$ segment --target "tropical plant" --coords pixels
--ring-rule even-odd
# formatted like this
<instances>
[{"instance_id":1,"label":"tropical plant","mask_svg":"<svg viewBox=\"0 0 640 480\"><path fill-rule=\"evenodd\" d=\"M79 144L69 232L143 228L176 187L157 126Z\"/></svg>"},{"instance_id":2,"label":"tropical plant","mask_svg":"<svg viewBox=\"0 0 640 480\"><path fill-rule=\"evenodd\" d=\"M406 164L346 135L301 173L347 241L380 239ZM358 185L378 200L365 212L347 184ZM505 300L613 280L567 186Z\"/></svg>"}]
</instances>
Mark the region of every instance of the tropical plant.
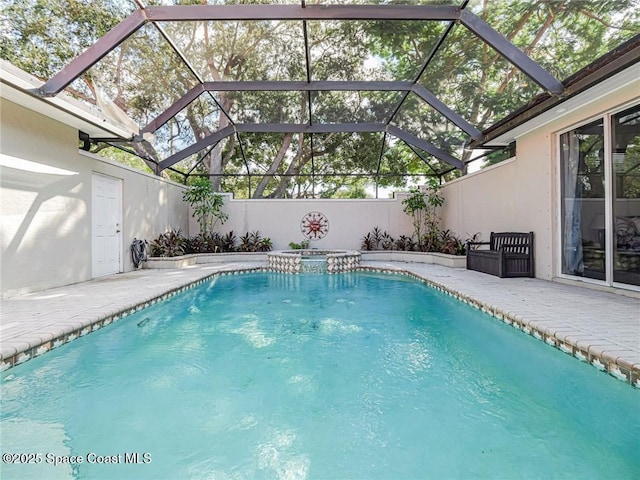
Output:
<instances>
[{"instance_id":1,"label":"tropical plant","mask_svg":"<svg viewBox=\"0 0 640 480\"><path fill-rule=\"evenodd\" d=\"M404 207L403 211L412 217L412 223L414 231L413 234L418 244L421 245L423 236L424 222L424 213L427 207L427 204L425 200L425 194L418 188L410 189L409 196L402 201Z\"/></svg>"},{"instance_id":2,"label":"tropical plant","mask_svg":"<svg viewBox=\"0 0 640 480\"><path fill-rule=\"evenodd\" d=\"M395 239L385 231L383 231L375 226L374 229L366 234L363 238L361 244L361 251L390 250L415 251L417 246L411 237L402 235ZM421 246L420 251L427 252L436 252L454 255L464 255L466 252L466 243L475 238L478 234L464 242L449 230L439 231L433 236L423 236L426 240Z\"/></svg>"},{"instance_id":3,"label":"tropical plant","mask_svg":"<svg viewBox=\"0 0 640 480\"><path fill-rule=\"evenodd\" d=\"M394 249L405 251L411 251L415 249L416 245L412 238L405 235L401 235L398 239L395 240L394 245Z\"/></svg>"},{"instance_id":4,"label":"tropical plant","mask_svg":"<svg viewBox=\"0 0 640 480\"><path fill-rule=\"evenodd\" d=\"M479 246L476 242L480 242L481 237L481 233L480 232L476 232L476 233L470 236L468 235L467 239L465 241L465 245L466 249L470 249L474 250L479 248Z\"/></svg>"},{"instance_id":5,"label":"tropical plant","mask_svg":"<svg viewBox=\"0 0 640 480\"><path fill-rule=\"evenodd\" d=\"M225 235L221 237L221 248L222 252L232 252L236 251L236 247L237 237L232 230Z\"/></svg>"},{"instance_id":6,"label":"tropical plant","mask_svg":"<svg viewBox=\"0 0 640 480\"><path fill-rule=\"evenodd\" d=\"M395 241L391 235L377 227L374 227L374 229L363 237L361 245L362 250L390 250L394 249Z\"/></svg>"},{"instance_id":7,"label":"tropical plant","mask_svg":"<svg viewBox=\"0 0 640 480\"><path fill-rule=\"evenodd\" d=\"M187 239L182 234L180 229L176 230L169 228L168 230L157 237L150 243L150 250L151 256L158 257L172 257L184 255L187 244Z\"/></svg>"},{"instance_id":8,"label":"tropical plant","mask_svg":"<svg viewBox=\"0 0 640 480\"><path fill-rule=\"evenodd\" d=\"M385 231L384 231L380 239L379 243L379 247L383 250L392 250L394 246L394 240L392 236Z\"/></svg>"},{"instance_id":9,"label":"tropical plant","mask_svg":"<svg viewBox=\"0 0 640 480\"><path fill-rule=\"evenodd\" d=\"M206 234L201 233L188 239L187 242L186 253L216 253L221 251L222 238L219 233L213 231L212 233Z\"/></svg>"},{"instance_id":10,"label":"tropical plant","mask_svg":"<svg viewBox=\"0 0 640 480\"><path fill-rule=\"evenodd\" d=\"M260 243L259 247L259 251L263 252L267 252L272 250L273 248L272 240L268 237L264 237Z\"/></svg>"},{"instance_id":11,"label":"tropical plant","mask_svg":"<svg viewBox=\"0 0 640 480\"><path fill-rule=\"evenodd\" d=\"M374 242L371 232L368 232L363 238L361 244L361 250L366 251L371 251L376 250L376 245Z\"/></svg>"},{"instance_id":12,"label":"tropical plant","mask_svg":"<svg viewBox=\"0 0 640 480\"><path fill-rule=\"evenodd\" d=\"M444 198L439 194L440 186L435 180L428 184L428 190L425 192L418 188L411 189L408 196L401 202L404 206L403 211L412 217L412 223L414 230L414 237L419 250L428 251L433 251L438 249L440 238L440 218L436 210L444 204Z\"/></svg>"},{"instance_id":13,"label":"tropical plant","mask_svg":"<svg viewBox=\"0 0 640 480\"><path fill-rule=\"evenodd\" d=\"M294 242L290 242L289 245L290 248L295 250L304 249L308 249L310 243L308 239L304 239L306 240L303 240L299 243Z\"/></svg>"},{"instance_id":14,"label":"tropical plant","mask_svg":"<svg viewBox=\"0 0 640 480\"><path fill-rule=\"evenodd\" d=\"M460 239L454 235L448 230L441 231L441 245L439 251L442 253L453 255L465 255L465 243Z\"/></svg>"},{"instance_id":15,"label":"tropical plant","mask_svg":"<svg viewBox=\"0 0 640 480\"><path fill-rule=\"evenodd\" d=\"M240 237L240 244L237 251L244 252L261 252L270 251L272 247L271 239L262 237L259 231L255 231L251 232L248 232Z\"/></svg>"},{"instance_id":16,"label":"tropical plant","mask_svg":"<svg viewBox=\"0 0 640 480\"><path fill-rule=\"evenodd\" d=\"M376 226L373 230L365 235L362 241L361 248L364 250L389 250L393 248L394 241L392 237L385 231L383 231Z\"/></svg>"},{"instance_id":17,"label":"tropical plant","mask_svg":"<svg viewBox=\"0 0 640 480\"><path fill-rule=\"evenodd\" d=\"M189 203L193 210L193 217L197 220L201 234L208 235L212 232L218 222L225 223L229 215L222 211L224 203L224 197L220 194L213 191L211 183L205 178L199 177L196 181L185 190L183 194L183 199Z\"/></svg>"}]
</instances>

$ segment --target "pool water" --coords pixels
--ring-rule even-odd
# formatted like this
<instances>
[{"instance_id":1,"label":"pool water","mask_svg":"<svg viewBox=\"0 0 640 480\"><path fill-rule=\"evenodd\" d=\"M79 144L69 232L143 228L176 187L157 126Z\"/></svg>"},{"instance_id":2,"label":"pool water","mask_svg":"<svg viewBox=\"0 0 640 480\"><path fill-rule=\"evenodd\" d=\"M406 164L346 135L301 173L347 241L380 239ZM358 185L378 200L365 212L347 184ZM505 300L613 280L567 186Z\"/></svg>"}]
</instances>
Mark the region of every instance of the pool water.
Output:
<instances>
[{"instance_id":1,"label":"pool water","mask_svg":"<svg viewBox=\"0 0 640 480\"><path fill-rule=\"evenodd\" d=\"M0 433L2 453L41 454L40 464L2 464L0 478L162 479L247 478L371 479L568 478L640 478L640 391L409 277L359 272L339 275L296 275L257 273L219 277L3 373ZM52 464L56 457L76 463Z\"/></svg>"}]
</instances>

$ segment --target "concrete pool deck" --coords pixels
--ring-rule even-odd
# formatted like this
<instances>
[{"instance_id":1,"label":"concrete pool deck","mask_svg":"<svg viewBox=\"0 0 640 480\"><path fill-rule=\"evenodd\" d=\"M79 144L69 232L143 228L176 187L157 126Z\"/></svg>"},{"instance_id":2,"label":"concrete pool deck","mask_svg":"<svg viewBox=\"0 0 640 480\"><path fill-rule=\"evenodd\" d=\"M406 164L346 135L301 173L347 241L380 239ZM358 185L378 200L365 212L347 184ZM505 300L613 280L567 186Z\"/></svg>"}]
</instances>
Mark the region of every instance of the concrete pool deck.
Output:
<instances>
[{"instance_id":1,"label":"concrete pool deck","mask_svg":"<svg viewBox=\"0 0 640 480\"><path fill-rule=\"evenodd\" d=\"M366 269L405 272L422 279L464 301L563 351L640 388L640 299L576 286L530 278L502 279L477 272L428 264L378 261L362 261L361 266ZM176 269L142 270L105 277L82 283L52 289L0 301L0 367L4 370L113 322L136 309L176 293L185 287L217 273L265 268L265 262L254 261L197 265Z\"/></svg>"}]
</instances>

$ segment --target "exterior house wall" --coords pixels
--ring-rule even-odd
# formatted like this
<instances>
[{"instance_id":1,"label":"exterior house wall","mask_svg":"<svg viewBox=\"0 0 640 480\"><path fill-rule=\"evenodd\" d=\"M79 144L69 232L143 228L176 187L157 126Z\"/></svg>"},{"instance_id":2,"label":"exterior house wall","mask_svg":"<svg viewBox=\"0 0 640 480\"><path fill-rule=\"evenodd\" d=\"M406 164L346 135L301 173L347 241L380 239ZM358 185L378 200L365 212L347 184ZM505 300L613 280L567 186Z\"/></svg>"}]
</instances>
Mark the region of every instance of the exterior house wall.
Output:
<instances>
[{"instance_id":1,"label":"exterior house wall","mask_svg":"<svg viewBox=\"0 0 640 480\"><path fill-rule=\"evenodd\" d=\"M329 231L324 238L311 241L310 247L322 249L360 249L363 237L375 227L387 232L396 239L400 235L411 235L413 230L411 219L403 210L402 200L406 198L406 194L397 194L394 199L320 200L315 199L287 200L268 199L262 200L253 200L233 199L231 195L226 196L223 210L230 215L228 221L222 225L218 224L215 230L221 233L226 233L232 230L238 237L249 231L259 231L262 236L271 238L275 250L289 249L289 242L299 243L305 239L301 231L300 224L302 219L307 213L315 211L323 213L327 217L329 224ZM189 233L193 235L198 233L197 223L191 218Z\"/></svg>"},{"instance_id":2,"label":"exterior house wall","mask_svg":"<svg viewBox=\"0 0 640 480\"><path fill-rule=\"evenodd\" d=\"M187 231L188 223L188 210L182 199L183 186L105 160L91 154L78 151L78 130L4 99L1 104L0 144L3 161L0 170L0 247L2 265L1 288L3 297L12 296L78 282L90 279L92 274L92 172L108 175L122 180L122 267L126 272L134 269L128 249L134 237L151 239L170 225ZM16 159L34 163L14 169Z\"/></svg>"},{"instance_id":3,"label":"exterior house wall","mask_svg":"<svg viewBox=\"0 0 640 480\"><path fill-rule=\"evenodd\" d=\"M561 112L559 107L557 116L553 121L533 129L517 138L517 157L445 184L442 190L445 201L442 214L444 226L459 233L463 237L479 232L482 240L487 241L491 231L533 231L535 235L535 268L537 277L549 280L559 275L560 250L559 229L559 166L558 151L559 133L599 117L610 111L639 100L640 84L639 80L598 98L590 98L587 94L580 107L567 113Z\"/></svg>"}]
</instances>

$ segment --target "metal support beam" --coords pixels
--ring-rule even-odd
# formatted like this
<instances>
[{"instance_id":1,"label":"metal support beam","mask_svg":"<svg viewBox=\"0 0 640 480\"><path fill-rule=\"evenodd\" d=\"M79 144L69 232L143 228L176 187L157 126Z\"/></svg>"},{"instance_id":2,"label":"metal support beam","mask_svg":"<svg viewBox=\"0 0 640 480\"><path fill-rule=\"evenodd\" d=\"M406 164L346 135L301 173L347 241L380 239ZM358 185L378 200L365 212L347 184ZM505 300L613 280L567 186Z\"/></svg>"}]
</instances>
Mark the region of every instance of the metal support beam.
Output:
<instances>
[{"instance_id":1,"label":"metal support beam","mask_svg":"<svg viewBox=\"0 0 640 480\"><path fill-rule=\"evenodd\" d=\"M311 56L310 46L308 38L308 28L307 21L303 21L303 32L305 52L305 67L307 83L311 83L312 79ZM306 7L303 2L303 8L307 8Z\"/></svg>"},{"instance_id":2,"label":"metal support beam","mask_svg":"<svg viewBox=\"0 0 640 480\"><path fill-rule=\"evenodd\" d=\"M480 18L466 9L461 12L460 19L463 25L464 25L486 43L497 51L509 61L543 88L553 94L558 95L562 94L564 85L523 52L515 46L503 35L496 31Z\"/></svg>"},{"instance_id":3,"label":"metal support beam","mask_svg":"<svg viewBox=\"0 0 640 480\"><path fill-rule=\"evenodd\" d=\"M411 91L414 86L411 82L397 81L324 81L311 82L297 81L230 81L226 82L205 82L204 84L195 86L142 129L141 134L149 132L153 133L161 127L205 91L340 91ZM311 120L311 111L308 116ZM227 112L222 112L228 116Z\"/></svg>"},{"instance_id":4,"label":"metal support beam","mask_svg":"<svg viewBox=\"0 0 640 480\"><path fill-rule=\"evenodd\" d=\"M414 84L412 90L413 92L457 126L476 140L480 140L482 137L482 132L468 122L451 109L437 98L434 94L424 87L418 84Z\"/></svg>"},{"instance_id":5,"label":"metal support beam","mask_svg":"<svg viewBox=\"0 0 640 480\"><path fill-rule=\"evenodd\" d=\"M212 146L205 151L189 170L186 174L187 176L191 175L194 170L202 163L208 154L212 151L215 146Z\"/></svg>"},{"instance_id":6,"label":"metal support beam","mask_svg":"<svg viewBox=\"0 0 640 480\"><path fill-rule=\"evenodd\" d=\"M439 174L431 165L424 156L420 153L418 149L411 144L404 142L414 153L414 154L419 157L433 173L434 175L438 176Z\"/></svg>"},{"instance_id":7,"label":"metal support beam","mask_svg":"<svg viewBox=\"0 0 640 480\"><path fill-rule=\"evenodd\" d=\"M305 61L306 79L308 84L311 84L312 80L311 53L308 32L308 25L306 19L303 23L303 32L305 51ZM313 107L312 92L308 90L306 93L308 109L308 124L313 125ZM315 175L315 162L314 141L313 134L310 134L310 160L312 168L312 171ZM302 8L306 8L305 0L301 0L301 4ZM312 190L315 190L315 178L312 186ZM300 145L303 146L303 138Z\"/></svg>"},{"instance_id":8,"label":"metal support beam","mask_svg":"<svg viewBox=\"0 0 640 480\"><path fill-rule=\"evenodd\" d=\"M200 140L194 144L172 155L159 163L159 171L163 170L188 157L195 154L211 145L215 145L225 138L233 134L234 130L234 126L228 126Z\"/></svg>"},{"instance_id":9,"label":"metal support beam","mask_svg":"<svg viewBox=\"0 0 640 480\"><path fill-rule=\"evenodd\" d=\"M190 90L182 97L175 102L162 113L159 115L141 130L141 134L155 132L185 108L201 94L205 91L202 84L198 84Z\"/></svg>"},{"instance_id":10,"label":"metal support beam","mask_svg":"<svg viewBox=\"0 0 640 480\"><path fill-rule=\"evenodd\" d=\"M251 174L250 168L245 154L242 141L240 137L239 132L236 131L236 136L243 161L247 172L248 184L248 196L250 199L252 195Z\"/></svg>"},{"instance_id":11,"label":"metal support beam","mask_svg":"<svg viewBox=\"0 0 640 480\"><path fill-rule=\"evenodd\" d=\"M408 20L457 20L460 16L460 8L456 6L426 5L305 5L262 5L258 4L244 5L201 5L155 6L146 8L148 19L154 21L232 21L255 20Z\"/></svg>"},{"instance_id":12,"label":"metal support beam","mask_svg":"<svg viewBox=\"0 0 640 480\"><path fill-rule=\"evenodd\" d=\"M392 125L389 125L386 130L391 134L399 138L407 143L419 148L427 152L440 160L445 162L450 165L461 170L465 167L462 161L452 156L447 152L436 147L432 144L421 139L412 134Z\"/></svg>"},{"instance_id":13,"label":"metal support beam","mask_svg":"<svg viewBox=\"0 0 640 480\"><path fill-rule=\"evenodd\" d=\"M320 177L364 177L368 178L373 175L370 173L349 173L333 172L331 173L288 173L265 173L255 174L255 176L295 178L296 177L304 178L313 176ZM410 172L396 173L383 172L378 175L384 177L433 177L438 175L424 173L414 173ZM208 174L195 174L189 175L195 177L244 177L248 175L244 173L210 173ZM176 172L179 173L184 175L184 172Z\"/></svg>"},{"instance_id":14,"label":"metal support beam","mask_svg":"<svg viewBox=\"0 0 640 480\"><path fill-rule=\"evenodd\" d=\"M253 20L450 20L455 21L461 17L461 8L453 6L429 5L313 5L309 6L287 5L181 5L179 6L155 6L136 10L117 25L41 87L37 93L42 96L55 96L136 31L148 21L158 22L165 21L196 21Z\"/></svg>"},{"instance_id":15,"label":"metal support beam","mask_svg":"<svg viewBox=\"0 0 640 480\"><path fill-rule=\"evenodd\" d=\"M167 158L159 163L159 169L162 170L212 145L216 144L225 138L235 133L323 133L346 132L363 132L367 133L376 132L384 132L387 125L379 123L348 123L326 124L316 124L312 125L306 124L268 123L259 124L243 123L228 126L200 140L194 144Z\"/></svg>"},{"instance_id":16,"label":"metal support beam","mask_svg":"<svg viewBox=\"0 0 640 480\"><path fill-rule=\"evenodd\" d=\"M379 181L380 171L382 160L383 158L386 145L387 132L385 131L383 135L381 148L380 151L376 170L375 179L376 177L375 190L376 194L375 198L378 198Z\"/></svg>"},{"instance_id":17,"label":"metal support beam","mask_svg":"<svg viewBox=\"0 0 640 480\"><path fill-rule=\"evenodd\" d=\"M366 123L345 123L313 124L313 125L298 123L240 123L235 125L236 131L247 133L338 133L347 132L351 133L358 132L369 133L385 131L386 125L381 123Z\"/></svg>"},{"instance_id":18,"label":"metal support beam","mask_svg":"<svg viewBox=\"0 0 640 480\"><path fill-rule=\"evenodd\" d=\"M147 20L143 10L136 10L108 32L95 43L72 61L37 90L38 94L46 97L55 96L115 48L123 41L138 30Z\"/></svg>"},{"instance_id":19,"label":"metal support beam","mask_svg":"<svg viewBox=\"0 0 640 480\"><path fill-rule=\"evenodd\" d=\"M203 86L206 91L410 91L413 86L412 82L402 81L312 81L308 82L304 81L218 81L216 82L204 82Z\"/></svg>"}]
</instances>

